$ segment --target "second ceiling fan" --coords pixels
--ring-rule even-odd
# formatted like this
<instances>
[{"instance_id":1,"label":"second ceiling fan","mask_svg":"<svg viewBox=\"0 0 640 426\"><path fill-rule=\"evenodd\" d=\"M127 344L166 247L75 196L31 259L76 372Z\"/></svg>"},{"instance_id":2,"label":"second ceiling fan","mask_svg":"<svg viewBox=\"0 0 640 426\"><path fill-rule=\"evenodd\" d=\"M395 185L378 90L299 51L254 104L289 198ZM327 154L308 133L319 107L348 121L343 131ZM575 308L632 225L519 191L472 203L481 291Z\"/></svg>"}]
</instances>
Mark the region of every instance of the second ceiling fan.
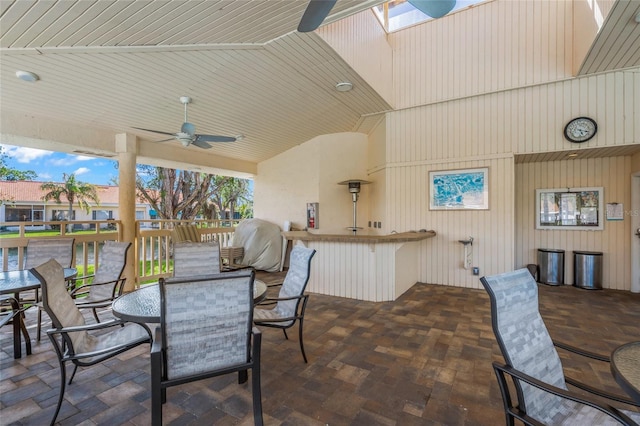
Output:
<instances>
[{"instance_id":1,"label":"second ceiling fan","mask_svg":"<svg viewBox=\"0 0 640 426\"><path fill-rule=\"evenodd\" d=\"M184 106L184 121L179 132L173 133L136 127L134 127L135 129L172 136L171 138L158 141L156 142L162 142L175 139L181 142L183 146L193 145L201 148L208 149L213 146L208 142L233 142L243 137L239 136L227 136L200 134L195 134L195 125L188 122L188 117L187 112L188 104L192 101L190 97L184 96L180 97L180 101Z\"/></svg>"},{"instance_id":2,"label":"second ceiling fan","mask_svg":"<svg viewBox=\"0 0 640 426\"><path fill-rule=\"evenodd\" d=\"M298 32L310 32L317 29L328 15L335 4L338 0L310 0L308 5L303 15L298 27ZM439 18L444 16L452 10L456 4L456 0L407 0L411 5L425 14L433 18Z\"/></svg>"}]
</instances>

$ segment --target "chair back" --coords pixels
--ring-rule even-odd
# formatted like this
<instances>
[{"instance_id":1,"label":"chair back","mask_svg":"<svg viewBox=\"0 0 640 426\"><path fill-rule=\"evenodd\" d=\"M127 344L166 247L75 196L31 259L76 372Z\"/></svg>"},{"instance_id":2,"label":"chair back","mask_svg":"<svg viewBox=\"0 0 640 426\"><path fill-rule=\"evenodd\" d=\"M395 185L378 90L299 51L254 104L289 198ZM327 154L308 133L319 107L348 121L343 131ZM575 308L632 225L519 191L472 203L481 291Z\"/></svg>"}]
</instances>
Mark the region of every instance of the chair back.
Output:
<instances>
[{"instance_id":1,"label":"chair back","mask_svg":"<svg viewBox=\"0 0 640 426\"><path fill-rule=\"evenodd\" d=\"M491 303L492 327L506 364L522 372L546 383L567 390L561 362L547 329L539 312L537 284L528 270L524 268L511 272L481 278L481 282L489 295ZM530 416L545 424L554 424L553 417L562 410L562 399L532 386L514 379L521 408Z\"/></svg>"},{"instance_id":2,"label":"chair back","mask_svg":"<svg viewBox=\"0 0 640 426\"><path fill-rule=\"evenodd\" d=\"M221 269L220 264L220 249L218 241L212 241L208 242L182 242L174 244L174 277L206 276L220 273Z\"/></svg>"},{"instance_id":3,"label":"chair back","mask_svg":"<svg viewBox=\"0 0 640 426\"><path fill-rule=\"evenodd\" d=\"M27 245L24 269L30 269L38 266L53 258L64 268L70 268L73 260L74 238L40 238L38 239L29 239Z\"/></svg>"},{"instance_id":4,"label":"chair back","mask_svg":"<svg viewBox=\"0 0 640 426\"><path fill-rule=\"evenodd\" d=\"M251 358L251 332L253 316L253 289L255 272L245 269L242 274L220 274L203 277L196 277L160 279L162 344L165 349L164 370L169 380L202 374L249 362Z\"/></svg>"},{"instance_id":5,"label":"chair back","mask_svg":"<svg viewBox=\"0 0 640 426\"><path fill-rule=\"evenodd\" d=\"M201 242L201 236L196 225L192 224L187 224L185 225L176 225L172 235L174 243L179 242Z\"/></svg>"},{"instance_id":6,"label":"chair back","mask_svg":"<svg viewBox=\"0 0 640 426\"><path fill-rule=\"evenodd\" d=\"M96 285L90 287L90 298L98 300L105 300L110 299L118 295L117 293L121 292L123 287L120 283L120 279L125 268L127 252L131 245L129 242L105 241L101 250L99 257L99 263L93 279L92 283L110 283L107 285Z\"/></svg>"},{"instance_id":7,"label":"chair back","mask_svg":"<svg viewBox=\"0 0 640 426\"><path fill-rule=\"evenodd\" d=\"M291 251L290 256L289 268L286 275L278 296L280 298L299 296L303 294L309 281L310 273L311 261L316 251L297 244ZM278 312L281 317L295 317L298 303L300 303L300 299L292 300L279 301L274 309Z\"/></svg>"},{"instance_id":8,"label":"chair back","mask_svg":"<svg viewBox=\"0 0 640 426\"><path fill-rule=\"evenodd\" d=\"M83 316L75 304L67 290L62 266L54 259L50 260L30 270L39 280L41 284L43 307L51 319L54 328L59 328L85 325L85 321ZM63 334L67 345L73 350L84 347L88 337L87 331L71 332Z\"/></svg>"}]
</instances>

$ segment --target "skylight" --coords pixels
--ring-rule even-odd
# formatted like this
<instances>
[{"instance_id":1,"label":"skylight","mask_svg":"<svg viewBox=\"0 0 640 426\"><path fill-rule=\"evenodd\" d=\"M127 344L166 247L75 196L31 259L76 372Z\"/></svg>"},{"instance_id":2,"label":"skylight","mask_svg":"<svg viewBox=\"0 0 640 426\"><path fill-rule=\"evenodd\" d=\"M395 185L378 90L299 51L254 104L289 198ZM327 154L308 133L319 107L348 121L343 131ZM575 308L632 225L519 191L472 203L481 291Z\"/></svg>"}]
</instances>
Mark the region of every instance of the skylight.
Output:
<instances>
[{"instance_id":1,"label":"skylight","mask_svg":"<svg viewBox=\"0 0 640 426\"><path fill-rule=\"evenodd\" d=\"M406 0L392 0L375 7L373 9L379 20L387 32L393 32L423 22L434 19L418 10L414 7ZM457 0L456 5L450 13L485 1L487 0Z\"/></svg>"}]
</instances>

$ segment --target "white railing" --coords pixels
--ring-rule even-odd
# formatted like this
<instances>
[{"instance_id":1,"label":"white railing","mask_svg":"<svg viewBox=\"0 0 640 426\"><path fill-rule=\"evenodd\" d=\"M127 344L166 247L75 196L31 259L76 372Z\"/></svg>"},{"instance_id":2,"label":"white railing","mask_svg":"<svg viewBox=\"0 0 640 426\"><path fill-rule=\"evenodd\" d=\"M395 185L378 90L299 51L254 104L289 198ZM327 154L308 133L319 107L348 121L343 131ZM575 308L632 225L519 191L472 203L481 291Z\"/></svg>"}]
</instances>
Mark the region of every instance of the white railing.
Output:
<instances>
[{"instance_id":1,"label":"white railing","mask_svg":"<svg viewBox=\"0 0 640 426\"><path fill-rule=\"evenodd\" d=\"M98 265L99 245L108 240L121 240L122 226L121 221L113 220L107 221L66 221L30 222L0 222L0 241L2 271L21 269L24 264L25 249L30 238L73 238L75 243L72 266L78 268L80 273L86 274L90 267Z\"/></svg>"},{"instance_id":2,"label":"white railing","mask_svg":"<svg viewBox=\"0 0 640 426\"><path fill-rule=\"evenodd\" d=\"M79 273L86 274L92 266L97 268L99 260L99 245L107 240L122 240L122 223L118 219L108 221L79 221L31 222L0 222L0 245L3 271L21 269L24 264L25 247L30 238L75 238L75 249L72 265L79 269ZM134 246L136 287L142 283L156 281L161 277L171 276L173 270L171 254L172 233L175 226L181 224L196 224L204 241L219 241L221 247L226 247L230 245L238 221L224 220L138 220L136 224L136 237Z\"/></svg>"}]
</instances>

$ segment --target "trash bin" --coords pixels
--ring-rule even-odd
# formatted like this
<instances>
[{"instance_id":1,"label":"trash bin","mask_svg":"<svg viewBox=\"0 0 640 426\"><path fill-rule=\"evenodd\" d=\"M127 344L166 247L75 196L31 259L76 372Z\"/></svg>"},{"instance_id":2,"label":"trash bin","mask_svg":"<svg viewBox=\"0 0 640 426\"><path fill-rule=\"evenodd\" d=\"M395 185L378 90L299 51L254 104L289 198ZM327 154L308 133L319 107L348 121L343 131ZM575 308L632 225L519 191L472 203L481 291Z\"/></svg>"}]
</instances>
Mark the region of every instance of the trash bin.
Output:
<instances>
[{"instance_id":1,"label":"trash bin","mask_svg":"<svg viewBox=\"0 0 640 426\"><path fill-rule=\"evenodd\" d=\"M550 249L538 249L538 282L551 285L564 285L564 256L565 252L564 250Z\"/></svg>"},{"instance_id":2,"label":"trash bin","mask_svg":"<svg viewBox=\"0 0 640 426\"><path fill-rule=\"evenodd\" d=\"M574 251L574 286L586 289L602 289L602 268L603 252L578 251Z\"/></svg>"}]
</instances>

